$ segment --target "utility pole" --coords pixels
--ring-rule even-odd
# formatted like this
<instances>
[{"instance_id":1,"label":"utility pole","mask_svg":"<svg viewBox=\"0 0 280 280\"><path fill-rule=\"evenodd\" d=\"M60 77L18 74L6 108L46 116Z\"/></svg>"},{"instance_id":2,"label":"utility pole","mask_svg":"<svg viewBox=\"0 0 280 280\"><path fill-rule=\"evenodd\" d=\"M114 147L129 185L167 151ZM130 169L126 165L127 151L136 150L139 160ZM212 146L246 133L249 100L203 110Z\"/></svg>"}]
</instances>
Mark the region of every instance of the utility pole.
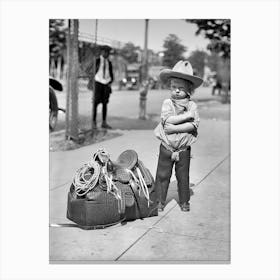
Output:
<instances>
[{"instance_id":1,"label":"utility pole","mask_svg":"<svg viewBox=\"0 0 280 280\"><path fill-rule=\"evenodd\" d=\"M69 18L68 22L67 39L67 53L66 57L67 61L67 68L66 72L67 86L66 105L66 124L65 137L66 141L70 132L69 116L70 100L70 94L71 88L70 90L71 85L69 77L70 73L70 60L71 56L70 53L71 45L70 47L71 42L71 38L70 40L71 34L70 30L71 28L71 21Z\"/></svg>"},{"instance_id":2,"label":"utility pole","mask_svg":"<svg viewBox=\"0 0 280 280\"><path fill-rule=\"evenodd\" d=\"M142 69L142 81L140 91L139 118L140 119L146 119L146 105L148 89L149 84L148 79L148 33L148 28L149 20L147 19L145 19L145 28L144 47L144 53Z\"/></svg>"},{"instance_id":3,"label":"utility pole","mask_svg":"<svg viewBox=\"0 0 280 280\"><path fill-rule=\"evenodd\" d=\"M147 19L145 19L145 32L144 49L144 79L147 80L148 78L148 46L147 48L148 44L148 28L149 20Z\"/></svg>"},{"instance_id":4,"label":"utility pole","mask_svg":"<svg viewBox=\"0 0 280 280\"><path fill-rule=\"evenodd\" d=\"M79 23L77 19L75 20L68 20L68 24L67 53L67 62L68 66L67 77L67 92L66 115L66 136L65 134L67 140L71 140L78 141L78 81L78 67L79 63L78 58L78 37Z\"/></svg>"},{"instance_id":5,"label":"utility pole","mask_svg":"<svg viewBox=\"0 0 280 280\"><path fill-rule=\"evenodd\" d=\"M91 133L93 137L94 131L96 129L94 121L95 107L95 82L96 64L96 59L97 41L97 37L98 23L98 19L96 19L95 22L95 38L94 47L93 64L93 77L92 82L93 80L92 89L92 110L91 127Z\"/></svg>"}]
</instances>

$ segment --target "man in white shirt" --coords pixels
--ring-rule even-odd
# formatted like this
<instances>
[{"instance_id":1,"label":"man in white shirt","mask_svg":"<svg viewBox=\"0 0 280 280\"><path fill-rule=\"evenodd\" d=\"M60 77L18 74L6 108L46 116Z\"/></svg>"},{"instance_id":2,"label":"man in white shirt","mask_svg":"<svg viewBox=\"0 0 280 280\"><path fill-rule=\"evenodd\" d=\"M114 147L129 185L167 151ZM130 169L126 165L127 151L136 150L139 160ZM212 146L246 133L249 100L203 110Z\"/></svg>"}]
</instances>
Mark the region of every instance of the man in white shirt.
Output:
<instances>
[{"instance_id":1,"label":"man in white shirt","mask_svg":"<svg viewBox=\"0 0 280 280\"><path fill-rule=\"evenodd\" d=\"M107 106L111 92L112 92L111 85L114 79L112 63L108 58L111 50L110 46L105 45L101 47L101 53L100 57L96 59L96 72L94 77L93 76L93 72L90 76L89 87L87 88L92 89L93 79L95 80L95 91L94 114L93 119L96 128L96 117L98 104L102 103L102 128L111 129L111 126L108 125L106 120L107 118Z\"/></svg>"}]
</instances>

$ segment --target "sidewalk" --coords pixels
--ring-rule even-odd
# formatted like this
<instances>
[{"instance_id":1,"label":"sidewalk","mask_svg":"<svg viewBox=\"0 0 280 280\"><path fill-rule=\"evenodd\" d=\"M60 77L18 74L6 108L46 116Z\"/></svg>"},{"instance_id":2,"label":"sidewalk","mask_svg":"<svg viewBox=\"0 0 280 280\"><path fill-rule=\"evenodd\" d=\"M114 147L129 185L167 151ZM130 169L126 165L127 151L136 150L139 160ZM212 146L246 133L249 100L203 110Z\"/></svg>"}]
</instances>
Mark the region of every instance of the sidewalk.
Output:
<instances>
[{"instance_id":1,"label":"sidewalk","mask_svg":"<svg viewBox=\"0 0 280 280\"><path fill-rule=\"evenodd\" d=\"M159 216L130 222L125 225L118 225L101 230L86 231L76 228L68 228L50 227L50 259L51 263L67 261L93 262L104 261L108 262L115 261L122 262L145 261L162 262L167 261L198 262L228 262L230 258L230 184L229 177L230 173L229 142L229 121L202 120L200 127L200 137L192 149L193 156L191 166L190 181L195 184L191 201L191 211L186 213L181 211L176 201L177 197L176 184L173 174L167 200L168 204L164 212L159 213ZM99 148L103 147L110 153L112 159L116 159L121 152L127 149L133 149L137 151L140 158L151 171L154 176L156 171L159 143L151 130L131 130L124 132L123 136L72 151L50 153L50 223L68 223L66 212L67 193L74 173L83 163L88 161L93 153Z\"/></svg>"}]
</instances>

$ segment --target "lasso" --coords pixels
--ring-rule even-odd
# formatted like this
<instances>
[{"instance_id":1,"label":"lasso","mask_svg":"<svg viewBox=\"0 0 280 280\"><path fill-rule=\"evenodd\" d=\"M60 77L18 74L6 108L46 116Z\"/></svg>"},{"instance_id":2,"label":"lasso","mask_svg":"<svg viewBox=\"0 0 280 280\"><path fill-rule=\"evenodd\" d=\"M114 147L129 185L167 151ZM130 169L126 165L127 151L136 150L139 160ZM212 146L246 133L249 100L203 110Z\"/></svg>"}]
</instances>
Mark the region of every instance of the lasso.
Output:
<instances>
[{"instance_id":1,"label":"lasso","mask_svg":"<svg viewBox=\"0 0 280 280\"><path fill-rule=\"evenodd\" d=\"M106 187L107 193L114 195L118 202L118 210L120 214L123 208L124 210L124 202L123 202L120 189L116 186L112 179L112 175L109 175L107 167L110 156L108 152L104 149L99 149L94 155L92 160L77 170L73 180L73 184L75 188L76 195L80 197L85 195L96 187L101 174L105 179L106 183ZM97 157L103 165L102 167L97 161Z\"/></svg>"},{"instance_id":2,"label":"lasso","mask_svg":"<svg viewBox=\"0 0 280 280\"><path fill-rule=\"evenodd\" d=\"M86 195L89 191L93 190L97 184L99 177L101 169L99 165L96 161L93 160L82 166L76 173L73 180L73 184L75 187L75 191L77 196L82 196Z\"/></svg>"},{"instance_id":3,"label":"lasso","mask_svg":"<svg viewBox=\"0 0 280 280\"><path fill-rule=\"evenodd\" d=\"M74 177L73 182L75 189L76 194L80 197L86 195L90 191L94 189L98 184L97 184L101 175L105 180L107 193L111 193L117 199L118 203L118 210L120 214L124 209L124 202L121 195L121 191L116 185L113 180L113 176L108 171L108 163L110 159L109 153L104 149L99 149L94 155L92 160L84 165L79 169L77 171ZM148 208L150 201L148 188L146 184L140 169L137 166L136 169L138 179L131 170L127 169L126 170L131 176L131 180L135 182L139 187L139 196L141 189L148 202ZM101 163L101 165L98 163L97 158Z\"/></svg>"}]
</instances>

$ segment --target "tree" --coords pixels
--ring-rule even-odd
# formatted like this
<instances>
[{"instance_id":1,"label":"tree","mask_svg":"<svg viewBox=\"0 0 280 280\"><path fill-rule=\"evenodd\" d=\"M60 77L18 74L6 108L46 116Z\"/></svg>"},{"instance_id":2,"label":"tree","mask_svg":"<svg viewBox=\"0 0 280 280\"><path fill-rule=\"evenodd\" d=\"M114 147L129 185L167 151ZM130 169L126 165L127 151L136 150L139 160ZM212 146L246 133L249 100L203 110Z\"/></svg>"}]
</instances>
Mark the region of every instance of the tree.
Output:
<instances>
[{"instance_id":1,"label":"tree","mask_svg":"<svg viewBox=\"0 0 280 280\"><path fill-rule=\"evenodd\" d=\"M214 52L211 52L211 54L207 56L207 65L211 70L212 71L216 72L217 74L219 67L220 61L224 60L223 59L220 55Z\"/></svg>"},{"instance_id":2,"label":"tree","mask_svg":"<svg viewBox=\"0 0 280 280\"><path fill-rule=\"evenodd\" d=\"M230 40L230 19L211 19L199 20L195 19L193 20L185 20L188 22L196 24L198 28L196 35L200 34L202 32L206 38L210 40L210 42L207 47L212 53L216 53L223 59L217 62L217 77L221 82L223 86L225 93L225 97L224 102L227 103L229 102L230 80L230 45L231 47Z\"/></svg>"},{"instance_id":3,"label":"tree","mask_svg":"<svg viewBox=\"0 0 280 280\"><path fill-rule=\"evenodd\" d=\"M206 38L210 40L210 44L208 45L208 49L213 52L215 52L222 56L224 59L230 58L230 20L226 19L206 19L200 20L194 19L192 20L185 20L188 22L193 23L197 25L198 29L196 32L196 35L203 33Z\"/></svg>"},{"instance_id":4,"label":"tree","mask_svg":"<svg viewBox=\"0 0 280 280\"><path fill-rule=\"evenodd\" d=\"M171 68L180 60L184 60L184 52L186 52L187 48L183 45L181 44L181 40L174 34L169 34L165 40L164 41L163 47L165 50L163 51L164 55L163 60L163 65L168 67Z\"/></svg>"},{"instance_id":5,"label":"tree","mask_svg":"<svg viewBox=\"0 0 280 280\"><path fill-rule=\"evenodd\" d=\"M126 43L122 49L121 49L119 54L129 63L134 63L138 62L138 58L140 51L140 47L136 46L131 42L127 42L129 43Z\"/></svg>"},{"instance_id":6,"label":"tree","mask_svg":"<svg viewBox=\"0 0 280 280\"><path fill-rule=\"evenodd\" d=\"M157 66L161 65L161 59L158 54L159 53L157 53L150 49L148 49L148 65L151 66Z\"/></svg>"},{"instance_id":7,"label":"tree","mask_svg":"<svg viewBox=\"0 0 280 280\"><path fill-rule=\"evenodd\" d=\"M229 59L225 59L214 52L211 53L211 54L207 56L207 66L212 70L210 71L216 72L217 78L219 81L229 83L230 77L230 61Z\"/></svg>"},{"instance_id":8,"label":"tree","mask_svg":"<svg viewBox=\"0 0 280 280\"><path fill-rule=\"evenodd\" d=\"M49 22L49 51L50 57L56 58L63 55L63 53L66 48L66 31L67 29L64 24L64 20L62 19L50 19Z\"/></svg>"},{"instance_id":9,"label":"tree","mask_svg":"<svg viewBox=\"0 0 280 280\"><path fill-rule=\"evenodd\" d=\"M190 61L196 75L203 77L204 75L205 59L206 61L207 53L205 52L200 50L196 50L192 52L188 59Z\"/></svg>"},{"instance_id":10,"label":"tree","mask_svg":"<svg viewBox=\"0 0 280 280\"><path fill-rule=\"evenodd\" d=\"M67 38L66 32L68 28L65 26L64 21L63 19L52 19L50 20L49 21L49 59L50 75L62 79L63 77L65 59L66 41L66 36ZM58 73L58 69L60 69L59 71ZM59 77L56 76L59 75Z\"/></svg>"}]
</instances>

